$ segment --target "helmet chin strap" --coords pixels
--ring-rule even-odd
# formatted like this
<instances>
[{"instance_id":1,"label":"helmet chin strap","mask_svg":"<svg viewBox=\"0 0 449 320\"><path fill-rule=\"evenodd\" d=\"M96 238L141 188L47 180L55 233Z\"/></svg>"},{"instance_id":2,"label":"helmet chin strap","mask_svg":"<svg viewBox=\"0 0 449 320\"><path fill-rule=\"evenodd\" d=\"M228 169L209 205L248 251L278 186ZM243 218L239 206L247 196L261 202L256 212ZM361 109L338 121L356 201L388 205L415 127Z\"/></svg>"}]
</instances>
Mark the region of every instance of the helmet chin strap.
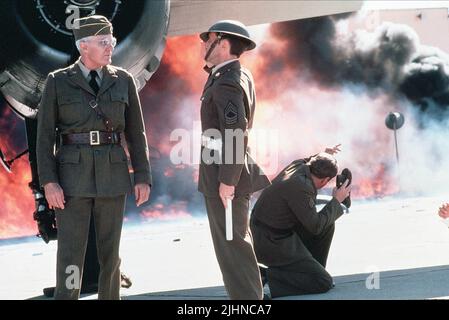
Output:
<instances>
[{"instance_id":1,"label":"helmet chin strap","mask_svg":"<svg viewBox=\"0 0 449 320\"><path fill-rule=\"evenodd\" d=\"M218 34L217 37L211 45L204 58L205 61L207 61L207 60L215 48L221 40L222 39L222 35L220 34ZM203 68L206 72L210 73L211 72L213 67L209 67L207 65Z\"/></svg>"}]
</instances>

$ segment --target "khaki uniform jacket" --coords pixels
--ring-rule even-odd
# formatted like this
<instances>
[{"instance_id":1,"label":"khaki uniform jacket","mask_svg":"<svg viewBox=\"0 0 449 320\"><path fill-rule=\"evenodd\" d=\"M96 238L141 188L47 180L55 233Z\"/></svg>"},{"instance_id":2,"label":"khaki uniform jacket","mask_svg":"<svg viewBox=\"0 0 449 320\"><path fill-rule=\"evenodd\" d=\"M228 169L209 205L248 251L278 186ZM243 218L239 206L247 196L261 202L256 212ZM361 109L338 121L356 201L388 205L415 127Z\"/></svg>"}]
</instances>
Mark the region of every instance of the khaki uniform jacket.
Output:
<instances>
[{"instance_id":1,"label":"khaki uniform jacket","mask_svg":"<svg viewBox=\"0 0 449 320\"><path fill-rule=\"evenodd\" d=\"M201 118L203 137L214 137L208 133L212 129L220 133L222 142L220 150L213 150L203 145L201 149L202 156L200 162L198 190L206 196L214 197L219 195L219 184L222 183L236 187L235 196L250 194L265 187L271 183L260 168L250 156L248 149L248 131L252 126L256 104L256 98L253 78L249 71L241 67L240 62L236 61L223 66L210 75L205 85L202 96L201 113ZM236 143L233 139L226 139L225 129L239 129L247 135L243 140L243 144ZM227 157L226 152L226 146L231 146L233 155L231 163L225 161ZM203 154L209 154L211 159L204 159ZM239 153L244 161L237 161Z\"/></svg>"},{"instance_id":2,"label":"khaki uniform jacket","mask_svg":"<svg viewBox=\"0 0 449 320\"><path fill-rule=\"evenodd\" d=\"M317 191L313 183L309 167L305 164L308 159L294 161L288 166L273 180L273 184L264 190L254 206L251 226L253 233L256 254L260 262L269 266L286 265L297 261L310 255L302 242L301 237L294 231L304 229L314 235L319 235L334 223L344 212L336 197L327 203L320 212L316 212L316 203Z\"/></svg>"},{"instance_id":3,"label":"khaki uniform jacket","mask_svg":"<svg viewBox=\"0 0 449 320\"><path fill-rule=\"evenodd\" d=\"M121 145L103 145L99 146L81 145L62 145L55 154L54 149L57 137L56 132L60 134L81 133L92 131L107 131L103 121L89 105L89 102L96 99L99 107L111 121L114 132L123 133L126 140L134 173L134 184L142 183L151 184L151 175L145 129L139 97L132 75L123 69L108 65L103 68L103 77L97 98L84 76L76 63L68 67L49 74L39 107L38 118L37 143L37 160L39 179L42 186L50 182L58 182L63 189L65 195L85 197L108 197L132 192L132 182L128 167L128 161L126 153Z\"/></svg>"}]
</instances>

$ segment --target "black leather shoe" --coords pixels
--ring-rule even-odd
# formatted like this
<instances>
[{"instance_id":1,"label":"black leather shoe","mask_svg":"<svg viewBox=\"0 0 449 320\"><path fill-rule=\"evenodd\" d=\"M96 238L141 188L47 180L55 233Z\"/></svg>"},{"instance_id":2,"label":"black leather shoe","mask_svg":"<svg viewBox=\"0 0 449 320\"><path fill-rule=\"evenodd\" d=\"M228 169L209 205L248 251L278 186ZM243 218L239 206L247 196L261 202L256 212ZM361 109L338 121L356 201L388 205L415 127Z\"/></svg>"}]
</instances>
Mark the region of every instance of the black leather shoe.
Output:
<instances>
[{"instance_id":1,"label":"black leather shoe","mask_svg":"<svg viewBox=\"0 0 449 320\"><path fill-rule=\"evenodd\" d=\"M46 297L51 298L54 296L55 287L48 287L43 289L43 293Z\"/></svg>"}]
</instances>

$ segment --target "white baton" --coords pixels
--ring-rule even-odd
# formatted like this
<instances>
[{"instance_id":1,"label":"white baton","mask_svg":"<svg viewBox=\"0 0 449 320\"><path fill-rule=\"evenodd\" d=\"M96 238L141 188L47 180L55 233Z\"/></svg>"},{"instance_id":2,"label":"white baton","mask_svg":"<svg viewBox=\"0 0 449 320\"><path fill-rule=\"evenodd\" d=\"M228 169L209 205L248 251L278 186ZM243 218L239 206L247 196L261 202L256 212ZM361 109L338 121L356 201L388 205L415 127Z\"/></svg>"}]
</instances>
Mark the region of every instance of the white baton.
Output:
<instances>
[{"instance_id":1,"label":"white baton","mask_svg":"<svg viewBox=\"0 0 449 320\"><path fill-rule=\"evenodd\" d=\"M232 211L232 199L230 198L226 198L227 203L226 214L226 240L228 241L232 241L233 239L233 230Z\"/></svg>"}]
</instances>

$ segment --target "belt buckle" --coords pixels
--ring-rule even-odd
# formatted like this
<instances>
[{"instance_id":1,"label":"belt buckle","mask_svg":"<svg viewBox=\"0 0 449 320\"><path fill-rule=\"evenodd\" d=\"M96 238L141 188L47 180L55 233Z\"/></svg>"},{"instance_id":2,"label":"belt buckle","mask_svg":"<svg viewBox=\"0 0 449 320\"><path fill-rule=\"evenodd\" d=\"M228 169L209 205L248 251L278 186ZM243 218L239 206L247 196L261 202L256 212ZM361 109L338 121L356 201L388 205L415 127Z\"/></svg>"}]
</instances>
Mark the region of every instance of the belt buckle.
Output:
<instances>
[{"instance_id":1,"label":"belt buckle","mask_svg":"<svg viewBox=\"0 0 449 320\"><path fill-rule=\"evenodd\" d=\"M89 132L90 136L90 145L100 145L100 135L99 131L91 131Z\"/></svg>"}]
</instances>

